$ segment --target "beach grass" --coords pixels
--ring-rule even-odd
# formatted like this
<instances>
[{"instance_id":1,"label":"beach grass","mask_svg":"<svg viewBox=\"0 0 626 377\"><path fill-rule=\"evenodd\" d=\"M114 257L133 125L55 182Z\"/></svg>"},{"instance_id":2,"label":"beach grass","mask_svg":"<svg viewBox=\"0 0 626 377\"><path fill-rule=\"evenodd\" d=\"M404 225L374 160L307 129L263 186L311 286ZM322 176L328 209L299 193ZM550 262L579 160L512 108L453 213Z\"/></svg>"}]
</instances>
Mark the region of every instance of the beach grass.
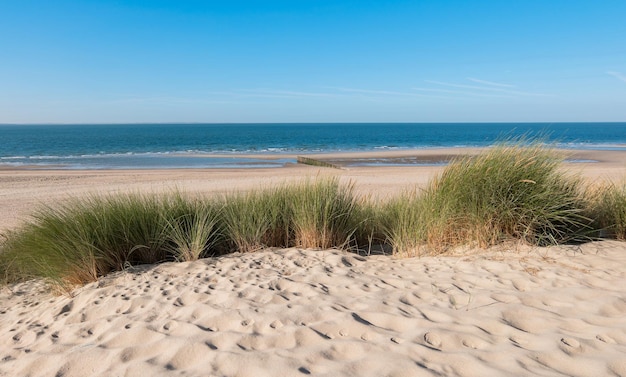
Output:
<instances>
[{"instance_id":1,"label":"beach grass","mask_svg":"<svg viewBox=\"0 0 626 377\"><path fill-rule=\"evenodd\" d=\"M164 220L163 213L172 209L163 205L163 201L155 197L136 195L119 195L121 196L94 197L72 200L60 206L43 208L33 216L33 221L27 224L19 230L9 233L5 242L2 246L3 251L0 257L3 264L8 263L17 271L17 275L25 278L36 277L43 277L61 286L86 283L115 270L122 270L126 264L141 261L145 263L156 263L166 260L163 250L164 238Z\"/></svg>"},{"instance_id":2,"label":"beach grass","mask_svg":"<svg viewBox=\"0 0 626 377\"><path fill-rule=\"evenodd\" d=\"M293 234L293 246L304 248L346 248L354 237L358 227L358 220L354 216L358 211L359 204L354 194L353 184L341 185L338 179L327 178L297 186L292 186L287 189L290 213L292 217L290 222Z\"/></svg>"},{"instance_id":3,"label":"beach grass","mask_svg":"<svg viewBox=\"0 0 626 377\"><path fill-rule=\"evenodd\" d=\"M220 205L211 201L196 199L192 200L183 198L180 193L176 193L171 200L167 201L162 214L164 228L162 233L165 235L164 250L167 256L171 256L178 262L193 261L219 253L219 245L221 232L220 225Z\"/></svg>"},{"instance_id":4,"label":"beach grass","mask_svg":"<svg viewBox=\"0 0 626 377\"><path fill-rule=\"evenodd\" d=\"M335 248L366 252L377 246L398 256L415 256L444 253L458 246L487 247L511 240L541 246L590 240L594 234L626 240L626 186L612 185L591 189L578 177L562 170L562 154L537 143L504 143L490 148L478 156L460 158L451 163L421 191L411 190L397 197L378 202L355 196L353 184L342 184L338 178L319 178L242 193L232 193L216 198L191 197L177 192L158 195L123 194L72 199L58 206L42 208L21 228L8 232L0 242L0 279L9 282L41 277L63 289L96 280L103 275L135 265L168 261L186 261L233 252L254 252L268 247Z\"/></svg>"},{"instance_id":5,"label":"beach grass","mask_svg":"<svg viewBox=\"0 0 626 377\"><path fill-rule=\"evenodd\" d=\"M157 263L167 261L189 261L230 252L253 252L267 247L344 248L351 244L358 225L356 218L358 204L351 185L341 185L336 178L328 178L245 193L234 193L219 199L209 198L190 198L179 193L155 195L126 194L102 197L94 196L84 199L73 199L58 207L46 207L34 215L32 220L20 229L7 234L1 246L0 259L0 276L9 281L42 277L61 287L87 283L112 271L117 271L133 265Z\"/></svg>"},{"instance_id":6,"label":"beach grass","mask_svg":"<svg viewBox=\"0 0 626 377\"><path fill-rule=\"evenodd\" d=\"M545 246L588 239L592 221L586 216L586 206L584 185L578 177L570 175L560 169L562 158L561 154L540 144L522 144L518 143L497 145L477 156L467 156L453 161L420 193L413 192L390 202L387 207L387 237L395 252L400 254L413 255L440 253L456 246L465 245L485 248L507 240L519 240L532 245Z\"/></svg>"},{"instance_id":7,"label":"beach grass","mask_svg":"<svg viewBox=\"0 0 626 377\"><path fill-rule=\"evenodd\" d=\"M241 252L252 252L273 246L283 247L287 245L288 232L285 228L286 207L282 188L280 189L269 189L244 193L237 193L226 196L222 199L221 227L223 231L222 243L226 250L235 250ZM283 213L285 217L281 217Z\"/></svg>"},{"instance_id":8,"label":"beach grass","mask_svg":"<svg viewBox=\"0 0 626 377\"><path fill-rule=\"evenodd\" d=\"M611 183L606 184L596 185L589 188L587 197L589 201L589 217L594 220L594 228L598 230L598 236L605 238L612 238L623 241L626 240L626 183L621 184Z\"/></svg>"},{"instance_id":9,"label":"beach grass","mask_svg":"<svg viewBox=\"0 0 626 377\"><path fill-rule=\"evenodd\" d=\"M433 180L423 196L425 218L421 220L427 227L427 243L437 249L451 245L474 243L481 247L487 247L507 239L519 239L533 245L544 246L579 240L589 221L584 215L584 190L580 179L561 170L562 156L538 143L524 146L503 144L494 147L476 157L464 157L451 163L440 176Z\"/></svg>"},{"instance_id":10,"label":"beach grass","mask_svg":"<svg viewBox=\"0 0 626 377\"><path fill-rule=\"evenodd\" d=\"M352 185L342 185L337 178L321 178L314 180L307 180L301 183L281 186L248 193L237 193L225 196L222 215L225 238L232 248L244 252L252 252L266 247L343 248L350 243L358 227L358 222L355 215L358 211L359 203L354 195Z\"/></svg>"},{"instance_id":11,"label":"beach grass","mask_svg":"<svg viewBox=\"0 0 626 377\"><path fill-rule=\"evenodd\" d=\"M384 235L385 242L390 245L394 254L405 256L420 256L424 243L427 238L425 233L428 228L423 222L425 217L424 206L425 202L423 196L415 190L404 192L399 196L388 201L380 207L378 225Z\"/></svg>"}]
</instances>

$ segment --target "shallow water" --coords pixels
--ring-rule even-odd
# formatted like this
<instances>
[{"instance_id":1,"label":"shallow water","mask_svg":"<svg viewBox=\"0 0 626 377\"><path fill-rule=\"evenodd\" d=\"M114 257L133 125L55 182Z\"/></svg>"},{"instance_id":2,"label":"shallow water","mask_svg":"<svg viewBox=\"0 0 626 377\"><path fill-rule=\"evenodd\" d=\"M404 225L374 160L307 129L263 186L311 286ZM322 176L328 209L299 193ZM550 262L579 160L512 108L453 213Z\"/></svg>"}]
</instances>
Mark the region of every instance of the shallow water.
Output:
<instances>
[{"instance_id":1,"label":"shallow water","mask_svg":"<svg viewBox=\"0 0 626 377\"><path fill-rule=\"evenodd\" d=\"M387 124L344 124L125 124L105 125L0 125L0 165L12 167L31 166L43 168L92 169L210 168L280 167L296 161L280 155L350 151L376 151L431 148L487 146L499 141L525 135L530 138L538 137L561 148L626 150L626 123L454 123L446 124L418 123ZM361 166L423 164L419 161L372 161L355 162ZM243 158L241 154L275 155L277 159ZM217 157L225 154L233 157Z\"/></svg>"}]
</instances>

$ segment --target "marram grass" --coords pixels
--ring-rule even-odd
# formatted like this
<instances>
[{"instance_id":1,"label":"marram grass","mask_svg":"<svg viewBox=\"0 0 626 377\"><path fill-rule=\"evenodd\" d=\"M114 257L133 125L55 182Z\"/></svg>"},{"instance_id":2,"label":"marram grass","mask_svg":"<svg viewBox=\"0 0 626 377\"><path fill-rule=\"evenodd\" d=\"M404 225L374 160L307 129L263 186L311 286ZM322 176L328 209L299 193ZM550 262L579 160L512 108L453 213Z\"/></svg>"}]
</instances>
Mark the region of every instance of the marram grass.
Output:
<instances>
[{"instance_id":1,"label":"marram grass","mask_svg":"<svg viewBox=\"0 0 626 377\"><path fill-rule=\"evenodd\" d=\"M436 230L426 242L433 245L442 245L475 242L482 247L493 245L504 239L515 238L537 245L548 245L576 240L589 222L583 215L582 185L580 179L568 175L560 169L562 159L559 154L540 145L520 146L500 145L476 157L466 157L452 163L431 184L424 196L427 211L438 211L436 225L444 227L441 232Z\"/></svg>"},{"instance_id":2,"label":"marram grass","mask_svg":"<svg viewBox=\"0 0 626 377\"><path fill-rule=\"evenodd\" d=\"M73 199L60 206L42 208L27 224L0 237L0 277L5 283L34 278L42 278L64 289L96 280L105 274L139 264L169 261L186 261L233 252L252 252L269 247L336 248L366 251L377 245L399 256L415 256L444 252L458 245L487 247L510 239L541 246L589 240L593 233L626 240L626 186L611 185L592 190L579 179L564 172L561 167L561 155L540 145L500 145L489 149L483 154L454 161L422 191L411 191L383 202L376 202L355 196L352 184L341 184L337 178L322 178L245 193L236 193L217 198L191 198L179 193L159 195L124 194Z\"/></svg>"},{"instance_id":3,"label":"marram grass","mask_svg":"<svg viewBox=\"0 0 626 377\"><path fill-rule=\"evenodd\" d=\"M418 255L425 253L440 253L456 246L464 245L488 247L507 240L520 240L529 244L543 246L588 240L593 222L587 215L584 185L580 179L561 170L562 156L555 151L538 144L524 145L501 144L496 146L477 156L468 156L455 160L420 193L406 194L402 197L389 202L386 211L386 227L387 241L397 254Z\"/></svg>"},{"instance_id":4,"label":"marram grass","mask_svg":"<svg viewBox=\"0 0 626 377\"><path fill-rule=\"evenodd\" d=\"M291 231L293 235L293 246L305 248L329 248L336 247L345 248L357 230L358 226L353 215L356 213L358 204L353 192L353 185L341 185L337 179L327 179L303 185L288 187L286 191L288 200L289 213L291 217Z\"/></svg>"},{"instance_id":5,"label":"marram grass","mask_svg":"<svg viewBox=\"0 0 626 377\"><path fill-rule=\"evenodd\" d=\"M165 204L167 200L137 195L123 195L125 196L92 197L70 201L62 206L44 208L35 214L32 221L20 229L9 234L6 241L2 246L2 264L10 264L21 278L44 277L62 286L86 283L112 271L124 268L125 264L135 262L154 263L166 260L163 246L165 242L163 213L170 209Z\"/></svg>"},{"instance_id":6,"label":"marram grass","mask_svg":"<svg viewBox=\"0 0 626 377\"><path fill-rule=\"evenodd\" d=\"M595 229L598 229L600 237L608 237L623 241L626 241L626 184L621 184L609 183L591 187L587 196L589 201L589 215L594 221Z\"/></svg>"},{"instance_id":7,"label":"marram grass","mask_svg":"<svg viewBox=\"0 0 626 377\"><path fill-rule=\"evenodd\" d=\"M458 159L445 168L441 175L433 180L419 199L421 212L419 222L423 228L424 242L434 252L445 251L447 247L467 244L487 247L508 239L518 239L530 244L542 246L581 240L585 231L589 228L590 220L585 217L582 183L579 178L569 175L561 170L562 157L556 152L537 144L528 146L510 145L498 145L477 156Z\"/></svg>"},{"instance_id":8,"label":"marram grass","mask_svg":"<svg viewBox=\"0 0 626 377\"><path fill-rule=\"evenodd\" d=\"M274 241L284 246L286 236L281 238L281 234L287 230L279 229L281 220L280 214L285 212L284 202L279 190L267 189L265 190L246 193L236 193L223 198L222 214L221 218L224 238L227 248L242 252L253 252L267 247L274 246Z\"/></svg>"}]
</instances>

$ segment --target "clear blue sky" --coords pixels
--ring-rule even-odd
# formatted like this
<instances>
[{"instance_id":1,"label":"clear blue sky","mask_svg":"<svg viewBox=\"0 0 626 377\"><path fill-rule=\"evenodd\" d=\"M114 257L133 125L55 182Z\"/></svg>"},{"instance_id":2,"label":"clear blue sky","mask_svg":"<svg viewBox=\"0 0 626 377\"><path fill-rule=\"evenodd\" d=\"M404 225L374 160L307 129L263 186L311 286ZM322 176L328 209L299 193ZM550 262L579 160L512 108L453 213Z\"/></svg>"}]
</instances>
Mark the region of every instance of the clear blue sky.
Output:
<instances>
[{"instance_id":1,"label":"clear blue sky","mask_svg":"<svg viewBox=\"0 0 626 377\"><path fill-rule=\"evenodd\" d=\"M0 5L0 123L213 122L341 122L626 121L626 0L439 0L421 1L233 0L215 1L171 0L135 1L1 0Z\"/></svg>"}]
</instances>

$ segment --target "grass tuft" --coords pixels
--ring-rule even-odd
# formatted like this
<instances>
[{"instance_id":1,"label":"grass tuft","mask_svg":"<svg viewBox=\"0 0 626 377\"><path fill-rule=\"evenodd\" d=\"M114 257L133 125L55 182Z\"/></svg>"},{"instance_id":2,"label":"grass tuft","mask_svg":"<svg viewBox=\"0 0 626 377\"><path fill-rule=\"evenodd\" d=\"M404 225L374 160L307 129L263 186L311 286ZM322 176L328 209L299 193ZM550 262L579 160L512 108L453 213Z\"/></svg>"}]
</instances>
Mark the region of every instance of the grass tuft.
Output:
<instances>
[{"instance_id":1,"label":"grass tuft","mask_svg":"<svg viewBox=\"0 0 626 377\"><path fill-rule=\"evenodd\" d=\"M195 200L189 200L177 195L162 215L165 226L164 232L167 236L164 249L178 261L193 261L219 253L217 249L221 234L219 226L220 216L220 207L212 203Z\"/></svg>"},{"instance_id":2,"label":"grass tuft","mask_svg":"<svg viewBox=\"0 0 626 377\"><path fill-rule=\"evenodd\" d=\"M353 184L341 185L337 178L327 178L287 188L287 195L291 218L291 226L293 233L293 246L305 248L344 248L349 245L358 227L357 220L353 217L357 210L358 204L353 193Z\"/></svg>"},{"instance_id":3,"label":"grass tuft","mask_svg":"<svg viewBox=\"0 0 626 377\"><path fill-rule=\"evenodd\" d=\"M223 199L225 203L222 210L223 232L229 248L241 252L255 252L271 245L270 240L274 239L278 231L276 228L276 223L279 219L277 215L278 209L281 205L277 198L276 191L270 190L265 190L259 192L241 193L233 194Z\"/></svg>"},{"instance_id":4,"label":"grass tuft","mask_svg":"<svg viewBox=\"0 0 626 377\"><path fill-rule=\"evenodd\" d=\"M387 232L389 241L397 252L413 255L419 246L426 246L431 253L439 253L460 245L487 247L509 239L517 239L533 245L543 246L582 240L586 237L585 232L590 229L590 220L586 217L581 179L565 174L560 168L562 158L558 153L539 144L501 144L477 156L459 158L445 168L442 174L434 179L423 193L406 197L403 202L392 202L388 208L391 218Z\"/></svg>"},{"instance_id":5,"label":"grass tuft","mask_svg":"<svg viewBox=\"0 0 626 377\"><path fill-rule=\"evenodd\" d=\"M427 238L425 233L427 228L423 223L424 211L423 205L424 201L417 191L404 192L402 195L389 201L382 207L380 215L380 222L386 241L390 244L393 254L405 256L420 256L424 244Z\"/></svg>"},{"instance_id":6,"label":"grass tuft","mask_svg":"<svg viewBox=\"0 0 626 377\"><path fill-rule=\"evenodd\" d=\"M598 232L599 237L604 238L613 238L619 240L626 240L626 184L619 185L612 183L591 187L588 191L589 207L589 217L594 218L594 227Z\"/></svg>"}]
</instances>

